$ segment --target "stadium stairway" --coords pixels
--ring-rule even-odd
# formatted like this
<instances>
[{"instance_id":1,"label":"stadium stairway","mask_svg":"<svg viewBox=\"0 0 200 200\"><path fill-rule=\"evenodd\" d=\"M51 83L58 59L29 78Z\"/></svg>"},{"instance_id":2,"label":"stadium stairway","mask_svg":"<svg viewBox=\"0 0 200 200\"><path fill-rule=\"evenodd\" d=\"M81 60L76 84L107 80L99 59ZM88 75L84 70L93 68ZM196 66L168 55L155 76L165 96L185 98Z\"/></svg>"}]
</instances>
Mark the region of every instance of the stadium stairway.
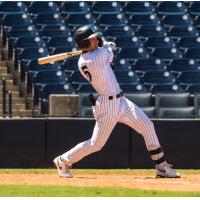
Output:
<instances>
[{"instance_id":1,"label":"stadium stairway","mask_svg":"<svg viewBox=\"0 0 200 200\"><path fill-rule=\"evenodd\" d=\"M27 109L26 101L25 97L21 96L19 86L14 83L13 76L12 74L7 72L7 62L5 61L0 61L0 79L2 80L4 76L6 80L6 90L8 91L12 91L12 117L31 117L33 116L33 112L32 109ZM2 100L2 81L0 81L0 97ZM6 111L8 111L8 95L6 95ZM0 102L0 111L2 117L2 102Z\"/></svg>"}]
</instances>

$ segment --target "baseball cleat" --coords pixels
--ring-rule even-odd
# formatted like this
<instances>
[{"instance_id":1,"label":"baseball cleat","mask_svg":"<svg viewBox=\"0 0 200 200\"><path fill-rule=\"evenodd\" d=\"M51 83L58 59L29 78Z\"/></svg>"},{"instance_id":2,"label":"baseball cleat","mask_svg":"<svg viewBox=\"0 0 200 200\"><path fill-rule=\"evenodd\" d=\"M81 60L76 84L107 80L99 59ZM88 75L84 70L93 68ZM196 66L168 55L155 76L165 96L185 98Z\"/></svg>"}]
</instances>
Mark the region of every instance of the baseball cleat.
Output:
<instances>
[{"instance_id":1,"label":"baseball cleat","mask_svg":"<svg viewBox=\"0 0 200 200\"><path fill-rule=\"evenodd\" d=\"M73 176L71 172L70 171L69 167L61 158L61 156L56 157L53 161L53 162L57 168L58 172L58 174L60 177L67 178L72 178Z\"/></svg>"},{"instance_id":2,"label":"baseball cleat","mask_svg":"<svg viewBox=\"0 0 200 200\"><path fill-rule=\"evenodd\" d=\"M162 170L157 168L156 174L156 178L179 178L181 177L180 173L178 173L173 169L169 166L165 166L163 170L162 168Z\"/></svg>"}]
</instances>

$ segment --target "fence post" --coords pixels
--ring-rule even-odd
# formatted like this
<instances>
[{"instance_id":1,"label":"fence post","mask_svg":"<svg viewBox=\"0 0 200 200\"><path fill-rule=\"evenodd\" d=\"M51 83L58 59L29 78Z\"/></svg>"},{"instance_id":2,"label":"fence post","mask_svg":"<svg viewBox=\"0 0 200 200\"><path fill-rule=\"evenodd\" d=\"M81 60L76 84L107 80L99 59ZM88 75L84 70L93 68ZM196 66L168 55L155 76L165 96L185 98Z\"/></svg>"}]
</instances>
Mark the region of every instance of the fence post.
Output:
<instances>
[{"instance_id":1,"label":"fence post","mask_svg":"<svg viewBox=\"0 0 200 200\"><path fill-rule=\"evenodd\" d=\"M8 102L9 102L8 106L8 110L9 118L12 118L12 91L9 91L8 94Z\"/></svg>"},{"instance_id":2,"label":"fence post","mask_svg":"<svg viewBox=\"0 0 200 200\"><path fill-rule=\"evenodd\" d=\"M6 116L6 79L7 78L3 77L2 82L2 114L5 119Z\"/></svg>"}]
</instances>

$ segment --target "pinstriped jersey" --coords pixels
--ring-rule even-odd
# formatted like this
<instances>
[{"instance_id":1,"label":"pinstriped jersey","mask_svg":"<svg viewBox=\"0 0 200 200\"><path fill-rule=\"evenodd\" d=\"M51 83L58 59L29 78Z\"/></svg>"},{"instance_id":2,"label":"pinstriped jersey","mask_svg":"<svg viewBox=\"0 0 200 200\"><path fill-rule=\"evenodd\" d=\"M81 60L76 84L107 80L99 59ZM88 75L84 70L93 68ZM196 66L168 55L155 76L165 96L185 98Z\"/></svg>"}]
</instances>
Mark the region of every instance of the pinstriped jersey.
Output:
<instances>
[{"instance_id":1,"label":"pinstriped jersey","mask_svg":"<svg viewBox=\"0 0 200 200\"><path fill-rule=\"evenodd\" d=\"M113 59L113 52L111 47L107 45L106 45L102 47L98 47L96 50L85 53L81 55L79 61L78 60L78 65L80 72L83 76L85 78L90 82L99 95L106 96L112 96L120 93L121 90L117 81L114 73L110 65Z\"/></svg>"}]
</instances>

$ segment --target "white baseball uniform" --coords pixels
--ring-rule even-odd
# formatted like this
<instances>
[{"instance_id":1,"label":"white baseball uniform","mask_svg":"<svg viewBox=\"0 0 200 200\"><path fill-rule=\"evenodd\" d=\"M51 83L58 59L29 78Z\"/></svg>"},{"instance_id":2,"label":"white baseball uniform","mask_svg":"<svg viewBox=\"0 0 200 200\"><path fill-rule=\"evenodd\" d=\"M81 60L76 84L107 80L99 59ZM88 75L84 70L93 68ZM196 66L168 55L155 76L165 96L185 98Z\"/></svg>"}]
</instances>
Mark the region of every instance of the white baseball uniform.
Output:
<instances>
[{"instance_id":1,"label":"white baseball uniform","mask_svg":"<svg viewBox=\"0 0 200 200\"><path fill-rule=\"evenodd\" d=\"M136 105L123 96L120 96L121 90L117 81L114 73L110 65L113 59L113 53L112 49L109 45L105 45L102 47L98 47L96 50L85 53L81 55L78 63L79 69L81 73L92 85L95 89L99 95L96 101L96 105L92 106L93 110L94 117L96 122L93 132L92 138L77 145L73 148L67 152L62 155L62 159L64 159L70 167L74 163L80 160L84 157L94 152L98 151L104 146L117 122L126 124L135 130L143 136L148 151L154 151L153 155L150 156L154 161L159 159L164 156L162 151L155 151L161 147L160 146L157 136L155 132L153 124L143 111ZM108 96L112 96L110 100Z\"/></svg>"}]
</instances>

